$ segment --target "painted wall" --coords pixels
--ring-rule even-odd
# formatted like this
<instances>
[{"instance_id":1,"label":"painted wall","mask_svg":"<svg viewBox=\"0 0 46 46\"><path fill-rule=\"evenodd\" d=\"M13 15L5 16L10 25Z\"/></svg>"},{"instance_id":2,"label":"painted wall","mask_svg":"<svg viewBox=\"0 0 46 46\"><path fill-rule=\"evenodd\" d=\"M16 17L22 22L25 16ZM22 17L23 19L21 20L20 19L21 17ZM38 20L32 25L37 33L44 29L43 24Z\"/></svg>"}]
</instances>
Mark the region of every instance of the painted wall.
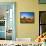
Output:
<instances>
[{"instance_id":1,"label":"painted wall","mask_svg":"<svg viewBox=\"0 0 46 46\"><path fill-rule=\"evenodd\" d=\"M43 9L45 7L41 5L38 5L38 0L4 0L2 1L0 0L0 2L16 2L16 36L17 38L32 38L35 39L39 35L39 8L40 8L40 10L45 10L45 9ZM35 13L35 21L34 24L20 24L20 12L34 12ZM42 8L43 7L43 8Z\"/></svg>"},{"instance_id":2,"label":"painted wall","mask_svg":"<svg viewBox=\"0 0 46 46\"><path fill-rule=\"evenodd\" d=\"M36 38L38 36L39 32L39 20L38 22L39 18L38 19L39 15L38 17L39 12L38 14L39 8L39 7L37 3L38 3L37 0L18 0L20 1L16 1L16 12L17 10L16 16L17 14L16 18L17 24L17 29L16 27L17 31L17 37L20 38L26 38L24 37L29 38ZM34 24L20 24L20 12L23 12L21 11L26 12L34 12L35 14L35 20Z\"/></svg>"}]
</instances>

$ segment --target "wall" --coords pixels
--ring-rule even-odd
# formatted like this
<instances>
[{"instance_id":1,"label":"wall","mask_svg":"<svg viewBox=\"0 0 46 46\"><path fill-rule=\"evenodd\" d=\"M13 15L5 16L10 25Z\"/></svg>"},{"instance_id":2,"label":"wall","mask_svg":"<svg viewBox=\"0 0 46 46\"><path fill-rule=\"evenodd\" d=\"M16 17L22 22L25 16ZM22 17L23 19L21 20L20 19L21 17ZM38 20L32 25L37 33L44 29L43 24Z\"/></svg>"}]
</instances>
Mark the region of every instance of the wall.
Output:
<instances>
[{"instance_id":1,"label":"wall","mask_svg":"<svg viewBox=\"0 0 46 46\"><path fill-rule=\"evenodd\" d=\"M16 18L17 22L17 29L16 27L17 31L17 37L20 38L26 38L24 37L29 38L36 38L38 36L39 32L39 20L38 22L39 18L38 19L39 16L38 15L39 7L37 3L38 3L37 0L18 0L20 1L17 0L16 3L16 8L17 14ZM20 24L20 12L23 12L21 11L26 12L34 12L35 14L35 20L34 24Z\"/></svg>"},{"instance_id":2,"label":"wall","mask_svg":"<svg viewBox=\"0 0 46 46\"><path fill-rule=\"evenodd\" d=\"M0 1L1 2L16 2L16 37L19 38L31 38L35 39L39 34L39 9L38 0L2 0L4 1ZM35 20L34 24L20 24L20 12L34 12L35 16ZM41 6L40 9L42 8Z\"/></svg>"}]
</instances>

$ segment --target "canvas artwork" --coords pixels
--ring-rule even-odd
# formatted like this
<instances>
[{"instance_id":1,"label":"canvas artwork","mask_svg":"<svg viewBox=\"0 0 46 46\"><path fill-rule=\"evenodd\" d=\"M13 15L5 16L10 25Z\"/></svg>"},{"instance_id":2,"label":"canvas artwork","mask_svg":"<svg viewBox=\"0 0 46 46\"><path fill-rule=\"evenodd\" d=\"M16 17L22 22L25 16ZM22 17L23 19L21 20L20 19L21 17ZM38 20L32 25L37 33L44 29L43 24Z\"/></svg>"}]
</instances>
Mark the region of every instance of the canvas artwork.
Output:
<instances>
[{"instance_id":1,"label":"canvas artwork","mask_svg":"<svg viewBox=\"0 0 46 46\"><path fill-rule=\"evenodd\" d=\"M20 12L20 23L34 23L34 12Z\"/></svg>"}]
</instances>

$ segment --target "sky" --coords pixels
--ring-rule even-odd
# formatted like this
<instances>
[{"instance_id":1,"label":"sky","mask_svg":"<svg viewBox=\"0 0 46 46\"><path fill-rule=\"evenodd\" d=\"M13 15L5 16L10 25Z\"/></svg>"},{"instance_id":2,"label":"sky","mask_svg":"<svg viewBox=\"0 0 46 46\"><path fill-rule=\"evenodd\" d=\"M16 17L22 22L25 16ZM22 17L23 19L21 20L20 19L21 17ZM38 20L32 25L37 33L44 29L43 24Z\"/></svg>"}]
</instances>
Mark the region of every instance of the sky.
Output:
<instances>
[{"instance_id":1,"label":"sky","mask_svg":"<svg viewBox=\"0 0 46 46\"><path fill-rule=\"evenodd\" d=\"M24 17L28 18L32 18L34 15L34 13L32 12L21 12L20 14L22 19Z\"/></svg>"}]
</instances>

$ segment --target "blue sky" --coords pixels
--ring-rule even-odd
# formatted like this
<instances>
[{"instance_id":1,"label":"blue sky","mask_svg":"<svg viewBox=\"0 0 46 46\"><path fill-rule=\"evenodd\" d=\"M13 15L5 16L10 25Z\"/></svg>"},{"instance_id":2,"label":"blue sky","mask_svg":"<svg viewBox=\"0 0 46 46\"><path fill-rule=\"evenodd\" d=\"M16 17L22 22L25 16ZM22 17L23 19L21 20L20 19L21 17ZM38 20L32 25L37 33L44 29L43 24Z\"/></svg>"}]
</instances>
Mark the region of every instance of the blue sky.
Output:
<instances>
[{"instance_id":1,"label":"blue sky","mask_svg":"<svg viewBox=\"0 0 46 46\"><path fill-rule=\"evenodd\" d=\"M21 12L20 14L22 18L25 17L30 18L35 15L34 14L33 12L32 12Z\"/></svg>"}]
</instances>

